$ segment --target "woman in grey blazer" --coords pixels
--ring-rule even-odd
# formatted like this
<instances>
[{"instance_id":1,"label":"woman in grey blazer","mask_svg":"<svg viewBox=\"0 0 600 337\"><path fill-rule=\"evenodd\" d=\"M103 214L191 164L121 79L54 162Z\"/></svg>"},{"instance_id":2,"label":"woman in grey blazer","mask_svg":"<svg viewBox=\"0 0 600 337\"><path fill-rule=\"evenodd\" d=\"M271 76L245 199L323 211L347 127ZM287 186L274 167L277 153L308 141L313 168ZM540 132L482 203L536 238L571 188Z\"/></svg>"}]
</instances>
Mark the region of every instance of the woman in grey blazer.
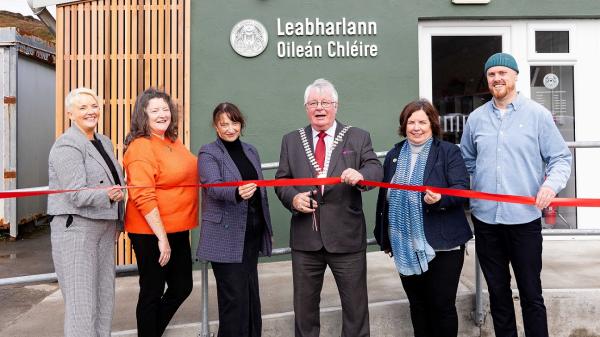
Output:
<instances>
[{"instance_id":1,"label":"woman in grey blazer","mask_svg":"<svg viewBox=\"0 0 600 337\"><path fill-rule=\"evenodd\" d=\"M212 188L202 189L202 221L197 256L201 259L210 261L217 283L217 293L219 312L219 328L218 337L260 337L262 327L257 268L259 252L270 257L272 249L272 230L266 189L257 187L253 182L238 187ZM239 137L245 125L244 117L236 106L230 103L221 103L213 110L213 125L218 136L216 141L205 145L200 149L198 159L198 170L201 184L234 181L263 179L258 152L252 145L240 141Z\"/></svg>"},{"instance_id":2,"label":"woman in grey blazer","mask_svg":"<svg viewBox=\"0 0 600 337\"><path fill-rule=\"evenodd\" d=\"M52 216L51 231L52 257L65 304L64 335L69 337L96 336L110 336L114 302L114 294L115 262L114 243L123 226L123 200L124 194L119 185L124 181L121 168L114 156L112 144L109 138L95 132L101 114L100 101L92 90L85 88L79 88L70 92L65 99L65 108L72 125L56 140L49 154L49 189L71 189L79 191L48 195L48 214ZM106 189L85 189L104 187Z\"/></svg>"}]
</instances>

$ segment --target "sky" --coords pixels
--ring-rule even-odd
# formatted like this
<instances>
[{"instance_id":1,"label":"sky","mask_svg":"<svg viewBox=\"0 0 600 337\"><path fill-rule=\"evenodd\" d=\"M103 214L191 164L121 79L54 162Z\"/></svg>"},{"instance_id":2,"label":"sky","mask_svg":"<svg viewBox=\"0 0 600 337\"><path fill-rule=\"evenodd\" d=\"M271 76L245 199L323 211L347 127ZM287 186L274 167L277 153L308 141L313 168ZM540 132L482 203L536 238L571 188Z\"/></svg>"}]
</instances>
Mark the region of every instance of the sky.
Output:
<instances>
[{"instance_id":1,"label":"sky","mask_svg":"<svg viewBox=\"0 0 600 337\"><path fill-rule=\"evenodd\" d=\"M33 13L29 7L27 0L0 0L0 10L4 10L8 11L23 14L21 15L33 16ZM56 16L56 10L55 6L49 6L48 9L52 14L54 16Z\"/></svg>"}]
</instances>

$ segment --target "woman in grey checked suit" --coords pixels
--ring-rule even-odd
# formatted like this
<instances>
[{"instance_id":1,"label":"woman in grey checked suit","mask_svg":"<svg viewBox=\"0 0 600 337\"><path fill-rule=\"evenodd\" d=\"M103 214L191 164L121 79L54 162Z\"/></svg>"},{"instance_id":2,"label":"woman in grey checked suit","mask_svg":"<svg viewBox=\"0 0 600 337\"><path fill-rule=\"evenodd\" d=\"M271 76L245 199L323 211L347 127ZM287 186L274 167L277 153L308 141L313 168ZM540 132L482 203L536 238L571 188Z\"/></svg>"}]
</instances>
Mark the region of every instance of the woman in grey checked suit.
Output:
<instances>
[{"instance_id":1,"label":"woman in grey checked suit","mask_svg":"<svg viewBox=\"0 0 600 337\"><path fill-rule=\"evenodd\" d=\"M123 182L123 174L120 166L113 154L113 149L110 139L95 132L101 112L99 99L91 89L79 88L70 92L65 99L65 108L72 125L65 133L56 140L49 154L49 189L72 189L80 191L52 195L48 196L48 214L53 216L51 223L51 234L52 254L55 268L65 304L64 335L69 337L102 336L110 336L114 302L114 243L122 228L124 194L119 185ZM80 189L106 187L106 189Z\"/></svg>"}]
</instances>

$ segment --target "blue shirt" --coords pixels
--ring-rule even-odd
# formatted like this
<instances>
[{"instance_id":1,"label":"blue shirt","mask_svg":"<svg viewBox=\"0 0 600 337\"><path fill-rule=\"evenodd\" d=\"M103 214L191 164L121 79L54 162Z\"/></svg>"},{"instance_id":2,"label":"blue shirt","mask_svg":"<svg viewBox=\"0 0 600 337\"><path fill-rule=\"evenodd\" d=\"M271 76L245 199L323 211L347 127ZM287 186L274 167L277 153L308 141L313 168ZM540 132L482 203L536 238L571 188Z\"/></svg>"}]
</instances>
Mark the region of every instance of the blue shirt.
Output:
<instances>
[{"instance_id":1,"label":"blue shirt","mask_svg":"<svg viewBox=\"0 0 600 337\"><path fill-rule=\"evenodd\" d=\"M572 156L553 120L551 113L541 105L523 96L519 93L502 116L491 100L471 113L467 121L461 141L461 149L467 169L471 176L472 190L493 193L527 196L536 196L541 185L550 187L557 193L564 188L570 176ZM492 224L517 224L530 222L540 217L542 213L535 206L471 199L472 214L481 221Z\"/></svg>"}]
</instances>

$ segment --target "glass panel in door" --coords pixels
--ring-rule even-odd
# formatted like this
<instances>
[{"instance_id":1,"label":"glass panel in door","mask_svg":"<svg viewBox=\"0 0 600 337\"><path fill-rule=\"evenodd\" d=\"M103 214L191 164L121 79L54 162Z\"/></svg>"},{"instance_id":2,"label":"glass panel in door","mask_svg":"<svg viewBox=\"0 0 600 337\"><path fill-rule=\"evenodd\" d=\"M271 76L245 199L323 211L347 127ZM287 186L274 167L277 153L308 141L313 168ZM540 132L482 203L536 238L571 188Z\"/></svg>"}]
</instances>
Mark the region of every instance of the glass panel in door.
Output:
<instances>
[{"instance_id":1,"label":"glass panel in door","mask_svg":"<svg viewBox=\"0 0 600 337\"><path fill-rule=\"evenodd\" d=\"M487 83L483 71L484 64L489 56L502 50L502 36L497 35L489 36L432 36L431 40L432 62L432 95L433 103L440 112L444 139L454 143L459 143L462 135L463 126L468 114L491 98L487 88Z\"/></svg>"},{"instance_id":2,"label":"glass panel in door","mask_svg":"<svg viewBox=\"0 0 600 337\"><path fill-rule=\"evenodd\" d=\"M531 66L530 76L531 98L546 107L552 114L554 121L563 137L566 141L575 141L574 100L574 66ZM546 210L545 217L542 218L545 228L576 228L576 209L573 207L561 207L556 209ZM573 156L573 164L569 181L566 187L559 193L558 197L575 197L575 151L571 149Z\"/></svg>"}]
</instances>

